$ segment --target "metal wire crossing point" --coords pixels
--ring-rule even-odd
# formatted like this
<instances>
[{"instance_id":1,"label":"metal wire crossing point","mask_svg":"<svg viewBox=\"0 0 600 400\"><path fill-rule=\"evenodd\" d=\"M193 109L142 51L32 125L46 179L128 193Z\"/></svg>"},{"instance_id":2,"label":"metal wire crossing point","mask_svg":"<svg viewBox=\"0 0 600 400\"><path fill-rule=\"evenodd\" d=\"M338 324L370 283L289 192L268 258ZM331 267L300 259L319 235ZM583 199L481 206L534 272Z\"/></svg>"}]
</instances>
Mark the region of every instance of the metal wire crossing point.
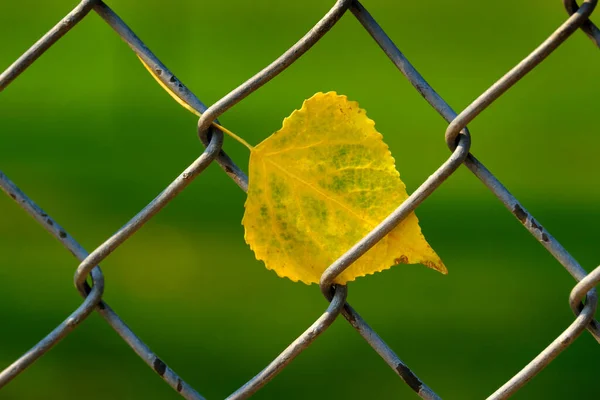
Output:
<instances>
[{"instance_id":1,"label":"metal wire crossing point","mask_svg":"<svg viewBox=\"0 0 600 400\"><path fill-rule=\"evenodd\" d=\"M597 305L596 285L600 282L600 266L588 274L556 239L552 237L482 163L470 153L471 136L466 126L504 93L542 61L579 28L600 48L600 30L588 19L597 4L597 0L586 0L579 6L575 0L562 0L569 17L545 41L460 113L456 113L425 80L400 51L368 12L357 0L338 0L322 19L300 40L264 69L208 108L166 68L123 21L102 1L84 0L0 75L0 92L4 89L55 43L93 10L107 23L156 74L161 81L196 111L202 114L198 123L198 133L207 149L162 192L115 234L88 254L61 226L38 206L5 175L0 171L0 188L66 247L80 262L75 274L75 284L83 298L81 305L43 339L0 373L0 389L31 365L87 318L93 311L97 311L133 350L166 382L186 399L204 399L201 395L184 381L147 346L103 300L104 278L99 264L192 182L211 162L216 161L243 191L247 190L248 178L222 149L223 134L210 125L222 114L291 65L327 33L348 10L353 14L399 70L425 99L449 124L444 137L451 153L448 159L402 204L372 231L331 265L322 275L320 284L322 292L330 304L320 317L261 372L231 395L227 399L245 399L263 387L316 339L341 314L411 389L423 399L439 399L438 395L415 375L410 369L347 302L348 287L332 285L333 280L410 214L462 164L484 183L518 220L577 281L569 297L569 303L576 317L571 325L516 375L487 398L504 399L515 393L565 349L586 329L600 342L600 325L594 318ZM86 280L90 275L93 284L89 286Z\"/></svg>"}]
</instances>

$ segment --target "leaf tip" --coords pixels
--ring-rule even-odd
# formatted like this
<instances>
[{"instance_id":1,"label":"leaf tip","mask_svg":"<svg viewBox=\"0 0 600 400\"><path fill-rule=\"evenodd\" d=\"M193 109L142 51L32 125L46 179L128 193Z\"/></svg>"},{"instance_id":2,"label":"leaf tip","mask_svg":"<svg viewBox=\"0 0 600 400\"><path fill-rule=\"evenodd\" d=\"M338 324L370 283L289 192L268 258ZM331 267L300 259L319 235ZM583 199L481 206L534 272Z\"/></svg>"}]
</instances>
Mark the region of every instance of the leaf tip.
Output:
<instances>
[{"instance_id":1,"label":"leaf tip","mask_svg":"<svg viewBox=\"0 0 600 400\"><path fill-rule=\"evenodd\" d=\"M447 275L448 271L446 267L443 262L439 259L435 262L429 260L423 261L423 265L424 265L443 274L443 275Z\"/></svg>"}]
</instances>

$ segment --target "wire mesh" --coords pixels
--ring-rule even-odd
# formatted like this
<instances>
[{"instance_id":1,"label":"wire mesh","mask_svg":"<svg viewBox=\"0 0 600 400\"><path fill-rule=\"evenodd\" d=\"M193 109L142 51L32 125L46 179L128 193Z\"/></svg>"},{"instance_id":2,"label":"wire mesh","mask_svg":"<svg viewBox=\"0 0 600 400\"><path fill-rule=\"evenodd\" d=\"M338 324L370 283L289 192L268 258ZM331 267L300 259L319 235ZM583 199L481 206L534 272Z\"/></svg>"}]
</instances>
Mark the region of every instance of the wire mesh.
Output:
<instances>
[{"instance_id":1,"label":"wire mesh","mask_svg":"<svg viewBox=\"0 0 600 400\"><path fill-rule=\"evenodd\" d=\"M594 319L597 303L596 286L600 280L600 266L588 274L555 238L537 221L482 163L470 153L471 136L466 126L580 28L600 49L600 30L588 19L597 4L597 0L586 0L580 6L573 0L562 0L569 17L545 41L460 113L456 113L424 79L361 4L354 0L339 0L308 33L268 66L208 108L153 54L135 34L104 2L97 0L83 0L71 12L0 75L0 92L4 89L55 43L93 10L109 25L156 74L159 79L193 109L202 114L198 122L198 134L207 149L160 194L110 238L89 253L68 233L4 174L0 171L0 188L17 203L80 261L74 277L75 285L83 298L81 305L50 333L13 363L0 372L0 389L31 365L84 321L93 311L97 311L144 362L185 399L204 399L199 393L184 381L135 334L103 299L104 278L99 265L183 190L214 161L218 163L229 177L243 190L247 191L248 177L222 149L223 134L210 125L221 115L291 65L325 35L347 11L351 12L398 69L423 97L449 124L444 136L451 153L447 160L402 204L365 237L327 268L320 280L321 291L330 304L321 316L262 371L231 395L227 399L246 399L271 380L333 323L340 313L350 324L412 390L423 399L439 399L438 395L419 378L347 302L348 288L333 284L334 279L387 234L434 192L463 163L504 205L517 219L577 281L569 297L569 304L576 316L571 325L517 374L487 398L504 399L515 393L565 349L586 329L600 343L600 324ZM89 276L93 284L86 283Z\"/></svg>"}]
</instances>

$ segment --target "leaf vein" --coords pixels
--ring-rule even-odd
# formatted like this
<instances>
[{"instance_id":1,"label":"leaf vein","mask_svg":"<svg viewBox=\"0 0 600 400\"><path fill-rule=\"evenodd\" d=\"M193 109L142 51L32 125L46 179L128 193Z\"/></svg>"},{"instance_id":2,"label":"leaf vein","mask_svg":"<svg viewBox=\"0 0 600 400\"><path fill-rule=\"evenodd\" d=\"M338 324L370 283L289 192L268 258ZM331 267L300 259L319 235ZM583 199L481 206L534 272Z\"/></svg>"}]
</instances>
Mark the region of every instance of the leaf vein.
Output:
<instances>
[{"instance_id":1,"label":"leaf vein","mask_svg":"<svg viewBox=\"0 0 600 400\"><path fill-rule=\"evenodd\" d=\"M311 183L306 181L277 164L270 160L265 158L262 160L267 161L276 167L289 176L293 178L297 181L309 187L314 191L323 197L354 215L357 218L369 224L373 227L377 226L377 223L365 218L357 213L349 207L341 202L337 199L333 197L322 191Z\"/></svg>"}]
</instances>

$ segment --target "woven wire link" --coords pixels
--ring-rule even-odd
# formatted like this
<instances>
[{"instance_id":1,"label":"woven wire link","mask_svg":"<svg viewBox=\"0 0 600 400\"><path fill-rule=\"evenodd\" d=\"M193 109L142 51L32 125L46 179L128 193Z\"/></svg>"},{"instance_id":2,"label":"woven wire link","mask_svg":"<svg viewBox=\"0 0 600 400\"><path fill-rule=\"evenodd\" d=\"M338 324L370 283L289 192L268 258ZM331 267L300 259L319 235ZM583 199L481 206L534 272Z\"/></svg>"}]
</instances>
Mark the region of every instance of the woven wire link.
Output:
<instances>
[{"instance_id":1,"label":"woven wire link","mask_svg":"<svg viewBox=\"0 0 600 400\"><path fill-rule=\"evenodd\" d=\"M206 147L205 151L150 203L112 236L88 254L82 246L0 170L0 188L16 202L80 261L74 277L75 285L83 298L81 305L43 339L0 373L0 389L31 365L96 310L144 362L185 399L204 399L199 393L184 381L136 335L103 299L104 279L99 264L190 184L211 162L216 161L230 178L243 190L247 191L248 177L222 149L223 134L211 125L221 115L291 65L327 33L348 10L353 14L398 69L424 98L448 123L444 138L452 154L415 192L374 229L330 266L321 276L320 287L329 304L323 314L262 371L231 395L227 399L246 399L272 379L334 322L340 313L409 387L423 399L440 399L438 395L417 377L347 301L348 291L346 286L332 285L335 278L379 241L422 203L463 163L513 214L517 219L577 281L569 297L569 304L576 316L572 324L517 374L487 398L504 399L515 393L565 349L586 329L600 342L600 324L594 319L597 303L596 285L600 282L600 266L588 274L557 240L551 235L470 151L471 137L467 125L564 42L575 30L580 29L600 48L600 30L588 19L597 4L597 0L586 0L580 5L570 0L562 0L569 16L565 22L538 47L461 112L457 114L424 79L360 3L354 0L338 0L322 19L302 38L268 66L208 108L153 54L135 34L104 2L97 0L83 0L71 12L0 75L0 92L4 89L57 41L93 10L106 22L157 75L160 80L191 107L202 114L198 122L198 135ZM91 277L92 286L86 282Z\"/></svg>"}]
</instances>

